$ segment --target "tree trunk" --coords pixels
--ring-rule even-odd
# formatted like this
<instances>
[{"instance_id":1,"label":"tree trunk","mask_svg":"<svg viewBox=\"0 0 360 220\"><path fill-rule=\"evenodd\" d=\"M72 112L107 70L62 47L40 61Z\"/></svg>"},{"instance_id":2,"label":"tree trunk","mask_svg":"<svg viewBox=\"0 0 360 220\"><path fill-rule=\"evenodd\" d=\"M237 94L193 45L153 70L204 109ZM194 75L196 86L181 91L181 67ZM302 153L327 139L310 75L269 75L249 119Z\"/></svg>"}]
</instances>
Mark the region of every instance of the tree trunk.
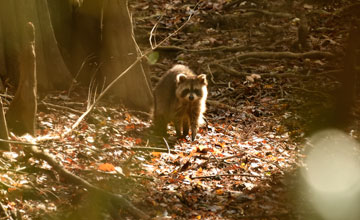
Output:
<instances>
[{"instance_id":1,"label":"tree trunk","mask_svg":"<svg viewBox=\"0 0 360 220\"><path fill-rule=\"evenodd\" d=\"M101 72L106 77L106 81L110 82L136 60L139 55L136 47L136 43L132 35L132 25L126 1L120 0L109 0L104 2L103 10L104 10L102 38L102 44L100 56L101 62ZM112 93L128 106L142 110L149 111L152 105L152 93L150 87L148 74L145 74L145 72L140 62L134 67L113 87Z\"/></svg>"},{"instance_id":2,"label":"tree trunk","mask_svg":"<svg viewBox=\"0 0 360 220\"><path fill-rule=\"evenodd\" d=\"M18 56L20 52L19 47L20 37L17 26L17 16L15 16L16 12L15 7L15 1L0 1L0 16L1 28L2 30L0 34L4 45L3 49L4 57L2 61L0 61L4 66L4 70L7 76L15 82L18 82L19 78L19 65Z\"/></svg>"},{"instance_id":3,"label":"tree trunk","mask_svg":"<svg viewBox=\"0 0 360 220\"><path fill-rule=\"evenodd\" d=\"M36 93L37 86L36 79L36 70L35 47L35 33L33 24L29 22L26 26L25 30L22 34L23 38L21 50L22 52L19 60L20 62L20 79L18 87L13 100L10 105L6 115L7 123L11 131L18 135L28 133L34 136L35 134L35 119L37 106Z\"/></svg>"},{"instance_id":4,"label":"tree trunk","mask_svg":"<svg viewBox=\"0 0 360 220\"><path fill-rule=\"evenodd\" d=\"M106 86L137 59L138 53L134 39L132 36L132 26L127 6L126 1L122 0L101 1L97 0L85 0L74 16L74 30L71 55L72 67L72 72L76 72L89 55L95 57L92 61L87 63L82 70L78 79L81 81L89 81L92 75L96 74L104 79ZM111 91L111 95L115 96L117 101L124 103L128 107L145 111L149 111L152 104L152 93L150 87L148 73L144 71L142 64L138 63L134 68L124 75Z\"/></svg>"},{"instance_id":5,"label":"tree trunk","mask_svg":"<svg viewBox=\"0 0 360 220\"><path fill-rule=\"evenodd\" d=\"M2 87L2 78L4 78L6 73L5 63L4 48L4 41L2 31L2 25L0 21L0 92L1 92L3 88ZM1 9L0 12L1 14Z\"/></svg>"},{"instance_id":6,"label":"tree trunk","mask_svg":"<svg viewBox=\"0 0 360 220\"><path fill-rule=\"evenodd\" d=\"M0 64L4 63L0 69L0 75L3 71L14 82L19 82L20 70L20 57L21 27L29 21L33 22L36 32L36 58L38 89L42 91L69 88L72 77L69 72L76 76L81 68L79 81L88 83L96 72L108 84L136 60L139 54L132 33L132 26L126 2L122 0L90 0L78 1L34 0L14 0L12 1L0 1L0 21L1 25L0 36ZM116 101L121 102L128 107L146 111L150 110L152 103L152 94L149 82L148 72L144 71L143 64L140 62L127 72L111 90L112 95L116 97ZM61 52L58 44L57 39L61 42ZM58 7L63 13L57 12ZM86 60L86 64L81 67ZM2 50L1 45L5 46ZM50 17L49 11L52 13ZM54 22L55 30L52 22Z\"/></svg>"},{"instance_id":7,"label":"tree trunk","mask_svg":"<svg viewBox=\"0 0 360 220\"><path fill-rule=\"evenodd\" d=\"M34 25L37 33L36 36L36 49L37 59L36 59L39 88L42 91L46 91L54 89L64 89L68 87L72 77L65 64L59 51L53 30L46 0L25 0L23 1L0 1L1 19L3 30L3 36L5 43L5 61L7 69L7 72L13 80L18 81L19 71L19 55L21 52L19 49L20 35L19 35L21 27L28 22L32 22Z\"/></svg>"},{"instance_id":8,"label":"tree trunk","mask_svg":"<svg viewBox=\"0 0 360 220\"><path fill-rule=\"evenodd\" d=\"M72 41L69 49L71 52L70 57L71 55L70 64L70 69L73 74L78 74L76 80L77 80L85 84L89 84L90 80L94 74L98 73L99 60L98 60L101 43L100 32L100 20L102 4L100 3L103 1L95 0L85 0L81 6L77 10L73 12L73 20ZM81 71L79 71L82 64L90 55L93 59L85 63Z\"/></svg>"}]
</instances>

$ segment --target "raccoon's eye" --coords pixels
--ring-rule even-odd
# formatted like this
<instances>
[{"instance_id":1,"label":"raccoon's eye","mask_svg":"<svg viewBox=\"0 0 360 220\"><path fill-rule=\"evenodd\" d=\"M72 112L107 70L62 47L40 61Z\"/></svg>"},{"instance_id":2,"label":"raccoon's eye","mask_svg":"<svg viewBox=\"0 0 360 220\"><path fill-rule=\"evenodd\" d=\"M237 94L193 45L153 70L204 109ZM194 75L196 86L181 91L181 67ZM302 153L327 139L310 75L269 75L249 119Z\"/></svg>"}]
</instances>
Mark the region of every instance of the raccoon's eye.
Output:
<instances>
[{"instance_id":1,"label":"raccoon's eye","mask_svg":"<svg viewBox=\"0 0 360 220\"><path fill-rule=\"evenodd\" d=\"M195 89L194 92L196 95L196 96L201 97L202 95L202 91L199 89Z\"/></svg>"},{"instance_id":2,"label":"raccoon's eye","mask_svg":"<svg viewBox=\"0 0 360 220\"><path fill-rule=\"evenodd\" d=\"M181 97L185 97L190 91L189 89L184 89L181 93Z\"/></svg>"}]
</instances>

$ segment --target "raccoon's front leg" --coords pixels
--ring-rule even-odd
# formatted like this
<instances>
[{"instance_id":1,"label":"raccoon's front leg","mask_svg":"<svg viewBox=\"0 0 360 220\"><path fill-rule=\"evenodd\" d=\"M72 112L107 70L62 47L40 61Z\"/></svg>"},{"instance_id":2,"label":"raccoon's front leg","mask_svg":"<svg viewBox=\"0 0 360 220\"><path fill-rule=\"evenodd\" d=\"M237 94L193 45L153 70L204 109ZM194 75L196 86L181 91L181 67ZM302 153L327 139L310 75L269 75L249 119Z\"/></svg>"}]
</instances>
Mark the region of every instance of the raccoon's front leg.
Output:
<instances>
[{"instance_id":1,"label":"raccoon's front leg","mask_svg":"<svg viewBox=\"0 0 360 220\"><path fill-rule=\"evenodd\" d=\"M176 118L174 121L175 131L176 129L176 134L177 138L182 138L181 130L182 128L182 119L180 118Z\"/></svg>"},{"instance_id":2,"label":"raccoon's front leg","mask_svg":"<svg viewBox=\"0 0 360 220\"><path fill-rule=\"evenodd\" d=\"M189 133L189 118L184 118L182 123L183 129L183 137L185 138Z\"/></svg>"},{"instance_id":3,"label":"raccoon's front leg","mask_svg":"<svg viewBox=\"0 0 360 220\"><path fill-rule=\"evenodd\" d=\"M198 117L193 117L190 119L191 133L191 140L194 141L197 133L198 125Z\"/></svg>"}]
</instances>

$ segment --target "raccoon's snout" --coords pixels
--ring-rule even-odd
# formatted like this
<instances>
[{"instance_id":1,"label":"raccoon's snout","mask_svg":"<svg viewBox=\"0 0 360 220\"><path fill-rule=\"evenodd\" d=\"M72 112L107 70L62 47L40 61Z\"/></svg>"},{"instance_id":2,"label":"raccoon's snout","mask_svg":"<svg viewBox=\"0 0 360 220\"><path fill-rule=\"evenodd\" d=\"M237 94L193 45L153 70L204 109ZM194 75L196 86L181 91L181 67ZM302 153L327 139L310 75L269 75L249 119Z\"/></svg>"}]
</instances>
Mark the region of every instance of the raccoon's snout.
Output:
<instances>
[{"instance_id":1,"label":"raccoon's snout","mask_svg":"<svg viewBox=\"0 0 360 220\"><path fill-rule=\"evenodd\" d=\"M189 98L190 101L193 101L194 100L194 96L192 95L190 95Z\"/></svg>"}]
</instances>

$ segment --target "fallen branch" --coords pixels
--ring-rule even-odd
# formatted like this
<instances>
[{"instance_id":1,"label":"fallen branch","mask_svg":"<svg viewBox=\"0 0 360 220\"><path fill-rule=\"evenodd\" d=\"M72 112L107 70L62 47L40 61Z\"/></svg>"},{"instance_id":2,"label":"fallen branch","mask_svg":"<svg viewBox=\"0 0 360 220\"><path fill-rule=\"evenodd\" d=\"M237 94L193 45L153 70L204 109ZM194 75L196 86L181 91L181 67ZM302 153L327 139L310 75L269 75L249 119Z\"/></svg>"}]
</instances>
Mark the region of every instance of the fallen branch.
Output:
<instances>
[{"instance_id":1,"label":"fallen branch","mask_svg":"<svg viewBox=\"0 0 360 220\"><path fill-rule=\"evenodd\" d=\"M29 143L25 142L17 141L10 140L0 139L0 142L2 142L14 144L18 144L28 146L34 146L32 145L36 146L40 146L37 144Z\"/></svg>"},{"instance_id":2,"label":"fallen branch","mask_svg":"<svg viewBox=\"0 0 360 220\"><path fill-rule=\"evenodd\" d=\"M287 216L291 216L295 214L289 213L280 213L278 214L262 215L253 215L241 216L237 216L236 219L269 219L282 217Z\"/></svg>"},{"instance_id":3,"label":"fallen branch","mask_svg":"<svg viewBox=\"0 0 360 220\"><path fill-rule=\"evenodd\" d=\"M314 90L304 89L306 88L292 87L288 87L291 89L303 91L307 93L311 93L318 96L323 97L328 97L329 95L323 92Z\"/></svg>"},{"instance_id":4,"label":"fallen branch","mask_svg":"<svg viewBox=\"0 0 360 220\"><path fill-rule=\"evenodd\" d=\"M215 63L214 63L210 65L217 67L221 69L227 73L233 76L248 76L252 74L250 74L245 72L241 72L237 71L234 69L230 67L227 67L221 64Z\"/></svg>"},{"instance_id":5,"label":"fallen branch","mask_svg":"<svg viewBox=\"0 0 360 220\"><path fill-rule=\"evenodd\" d=\"M210 64L221 69L227 73L233 76L243 76L241 77L247 76L251 76L251 73L240 72L230 67L228 67L224 65L216 63ZM310 76L293 73L260 73L262 74L258 74L262 77L275 77L279 78L281 77L285 77L290 78L288 77L306 78ZM316 73L311 73L314 75L319 76L323 75L332 76L336 75L342 72L344 70L338 69L334 70L332 70Z\"/></svg>"},{"instance_id":6,"label":"fallen branch","mask_svg":"<svg viewBox=\"0 0 360 220\"><path fill-rule=\"evenodd\" d=\"M24 148L25 152L30 153L36 157L36 158L41 159L45 161L52 166L57 173L68 181L74 184L82 186L91 192L95 193L99 195L106 201L110 201L114 208L118 208L121 207L135 217L139 219L149 219L149 216L134 206L122 196L118 194L114 194L106 191L93 185L80 177L73 174L64 168L54 159L52 155L39 149L37 146L39 146L38 144L25 142L17 141L6 140L0 139L0 142L4 142L8 143L25 145L26 147Z\"/></svg>"},{"instance_id":7,"label":"fallen branch","mask_svg":"<svg viewBox=\"0 0 360 220\"><path fill-rule=\"evenodd\" d=\"M126 148L128 149L136 151L149 151L160 152L175 153L173 154L180 152L175 150L170 150L170 151L166 148L162 148L146 147L132 147L130 148Z\"/></svg>"},{"instance_id":8,"label":"fallen branch","mask_svg":"<svg viewBox=\"0 0 360 220\"><path fill-rule=\"evenodd\" d=\"M219 108L224 108L229 110L235 112L246 114L246 116L251 118L254 119L255 119L255 116L246 112L246 111L239 109L223 103L217 102L219 101L209 100L208 98L207 103L207 104L212 105Z\"/></svg>"},{"instance_id":9,"label":"fallen branch","mask_svg":"<svg viewBox=\"0 0 360 220\"><path fill-rule=\"evenodd\" d=\"M253 73L248 73L236 71L236 70L230 67L227 67L221 64L214 63L212 65L220 68L227 73L233 76L251 76L252 74ZM258 74L262 77L278 77L276 78L285 77L294 77L305 78L308 76L304 75L297 74L291 73L260 73L262 74Z\"/></svg>"},{"instance_id":10,"label":"fallen branch","mask_svg":"<svg viewBox=\"0 0 360 220\"><path fill-rule=\"evenodd\" d=\"M217 63L226 62L232 60L241 60L249 58L253 58L272 59L281 59L285 58L290 59L298 59L302 58L302 59L306 58L313 59L334 58L336 56L335 55L329 52L321 51L311 51L302 53L284 52L269 52L265 51L267 52L251 52L245 53L235 56L229 58L221 59L217 60Z\"/></svg>"},{"instance_id":11,"label":"fallen branch","mask_svg":"<svg viewBox=\"0 0 360 220\"><path fill-rule=\"evenodd\" d=\"M53 157L53 156L48 153L38 149L39 148L33 145L24 149L33 154L37 158L44 160L50 165L51 165L56 172L68 181L72 182L74 184L80 185L84 187L91 192L100 195L103 200L111 203L114 208L118 208L121 207L135 217L139 219L149 219L149 216L134 206L122 196L118 194L114 194L106 191L93 185L85 180L73 174L58 164L58 163Z\"/></svg>"},{"instance_id":12,"label":"fallen branch","mask_svg":"<svg viewBox=\"0 0 360 220\"><path fill-rule=\"evenodd\" d=\"M209 25L214 27L223 26L234 28L238 28L243 27L243 23L255 16L258 14L254 12L246 12L245 13L241 13L221 14L216 14L205 16L204 19L206 21L206 25Z\"/></svg>"},{"instance_id":13,"label":"fallen branch","mask_svg":"<svg viewBox=\"0 0 360 220\"><path fill-rule=\"evenodd\" d=\"M163 51L178 52L183 52L202 53L208 53L220 51L236 52L254 49L254 48L247 46L222 46L209 48L197 49L189 49L181 47L175 46L161 46L156 49L157 50Z\"/></svg>"},{"instance_id":14,"label":"fallen branch","mask_svg":"<svg viewBox=\"0 0 360 220\"><path fill-rule=\"evenodd\" d=\"M267 178L271 176L260 176L248 174L219 174L221 175L217 175L201 176L192 176L189 178L194 179L212 179L220 177L238 176L250 177L261 178Z\"/></svg>"},{"instance_id":15,"label":"fallen branch","mask_svg":"<svg viewBox=\"0 0 360 220\"><path fill-rule=\"evenodd\" d=\"M252 12L254 12L262 14L267 16L276 17L291 18L295 16L289 13L281 12L273 12L265 10L253 9L247 9L247 11Z\"/></svg>"},{"instance_id":16,"label":"fallen branch","mask_svg":"<svg viewBox=\"0 0 360 220\"><path fill-rule=\"evenodd\" d=\"M353 3L355 4L348 5L341 8L336 11L335 10L334 16L343 16L347 14L355 14L359 15L360 7L360 3Z\"/></svg>"},{"instance_id":17,"label":"fallen branch","mask_svg":"<svg viewBox=\"0 0 360 220\"><path fill-rule=\"evenodd\" d=\"M43 105L47 107L50 107L58 109L65 110L72 113L78 114L82 114L84 112L74 109L73 109L69 107L57 105L49 103L47 103L43 101L38 105Z\"/></svg>"}]
</instances>

